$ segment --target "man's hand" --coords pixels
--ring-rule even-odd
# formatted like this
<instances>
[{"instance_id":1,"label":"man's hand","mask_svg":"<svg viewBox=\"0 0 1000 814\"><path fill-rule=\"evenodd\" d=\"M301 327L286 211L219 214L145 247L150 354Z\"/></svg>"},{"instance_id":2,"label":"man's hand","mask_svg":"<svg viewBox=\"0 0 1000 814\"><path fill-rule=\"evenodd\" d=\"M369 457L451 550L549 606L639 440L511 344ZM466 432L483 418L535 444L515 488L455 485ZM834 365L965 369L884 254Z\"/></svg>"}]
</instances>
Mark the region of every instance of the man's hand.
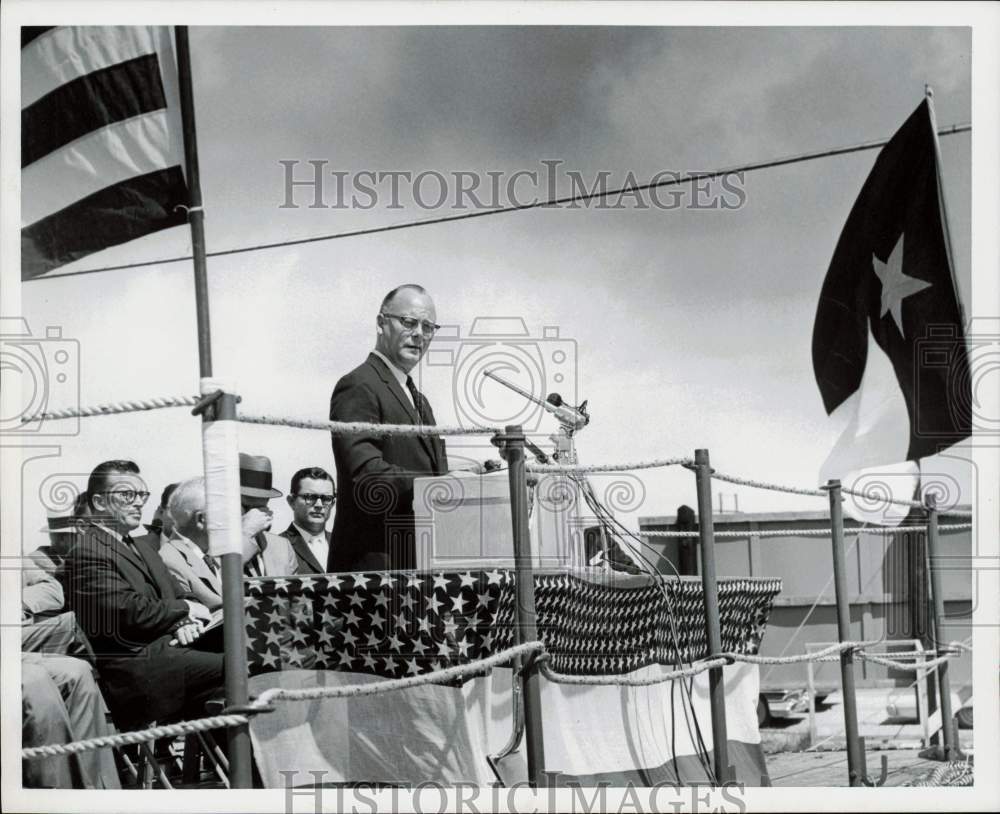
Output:
<instances>
[{"instance_id":1,"label":"man's hand","mask_svg":"<svg viewBox=\"0 0 1000 814\"><path fill-rule=\"evenodd\" d=\"M184 622L174 633L175 639L169 644L173 645L188 646L198 639L202 634L204 629L202 623L198 621Z\"/></svg>"},{"instance_id":2,"label":"man's hand","mask_svg":"<svg viewBox=\"0 0 1000 814\"><path fill-rule=\"evenodd\" d=\"M251 508L242 517L241 523L243 536L246 538L252 538L257 534L270 528L272 520L271 514L257 508Z\"/></svg>"},{"instance_id":3,"label":"man's hand","mask_svg":"<svg viewBox=\"0 0 1000 814\"><path fill-rule=\"evenodd\" d=\"M211 621L212 617L211 611L203 604L192 600L184 600L189 608L189 619L203 624L207 624Z\"/></svg>"}]
</instances>

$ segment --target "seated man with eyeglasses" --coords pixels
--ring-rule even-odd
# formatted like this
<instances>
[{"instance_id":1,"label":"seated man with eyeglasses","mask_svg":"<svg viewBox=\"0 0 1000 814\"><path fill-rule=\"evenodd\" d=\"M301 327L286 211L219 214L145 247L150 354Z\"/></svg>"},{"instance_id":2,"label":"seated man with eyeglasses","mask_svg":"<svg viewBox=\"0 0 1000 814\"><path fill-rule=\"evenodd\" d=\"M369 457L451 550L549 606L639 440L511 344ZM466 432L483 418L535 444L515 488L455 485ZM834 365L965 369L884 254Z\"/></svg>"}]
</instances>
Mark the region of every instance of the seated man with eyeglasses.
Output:
<instances>
[{"instance_id":1,"label":"seated man with eyeglasses","mask_svg":"<svg viewBox=\"0 0 1000 814\"><path fill-rule=\"evenodd\" d=\"M337 497L332 477L321 467L311 467L299 470L293 475L287 500L293 512L293 521L281 535L290 542L297 558L299 574L325 574L329 552L330 532L325 529Z\"/></svg>"},{"instance_id":2,"label":"seated man with eyeglasses","mask_svg":"<svg viewBox=\"0 0 1000 814\"><path fill-rule=\"evenodd\" d=\"M134 461L114 460L99 464L90 475L87 487L89 513L67 555L61 574L69 608L74 611L95 652L98 668L115 722L122 729L177 717L200 717L204 712L204 702L217 693L223 682L223 659L220 636L201 636L211 615L207 607L179 588L160 556L147 541L133 539L130 534L140 526L142 508L150 496Z\"/></svg>"},{"instance_id":3,"label":"seated man with eyeglasses","mask_svg":"<svg viewBox=\"0 0 1000 814\"><path fill-rule=\"evenodd\" d=\"M332 436L340 500L334 524L327 568L330 572L411 569L415 567L413 486L414 478L448 473L448 464L444 441L438 436L355 434ZM330 418L336 421L418 425L435 425L435 419L428 400L420 393L410 375L427 350L438 328L434 303L423 287L409 283L387 293L376 316L376 346L364 362L338 381L331 397Z\"/></svg>"}]
</instances>

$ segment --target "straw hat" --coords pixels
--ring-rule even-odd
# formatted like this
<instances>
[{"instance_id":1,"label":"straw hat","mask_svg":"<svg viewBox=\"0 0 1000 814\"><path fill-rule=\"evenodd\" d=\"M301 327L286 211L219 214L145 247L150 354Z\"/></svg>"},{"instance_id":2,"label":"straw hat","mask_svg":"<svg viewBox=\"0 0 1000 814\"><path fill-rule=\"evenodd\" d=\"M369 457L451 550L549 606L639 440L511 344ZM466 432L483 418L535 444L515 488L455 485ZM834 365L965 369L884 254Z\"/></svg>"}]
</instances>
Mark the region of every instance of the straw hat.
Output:
<instances>
[{"instance_id":1,"label":"straw hat","mask_svg":"<svg viewBox=\"0 0 1000 814\"><path fill-rule=\"evenodd\" d=\"M259 498L273 498L282 496L282 492L272 487L272 471L270 459L265 456L258 456L240 453L239 458L240 491L242 497Z\"/></svg>"}]
</instances>

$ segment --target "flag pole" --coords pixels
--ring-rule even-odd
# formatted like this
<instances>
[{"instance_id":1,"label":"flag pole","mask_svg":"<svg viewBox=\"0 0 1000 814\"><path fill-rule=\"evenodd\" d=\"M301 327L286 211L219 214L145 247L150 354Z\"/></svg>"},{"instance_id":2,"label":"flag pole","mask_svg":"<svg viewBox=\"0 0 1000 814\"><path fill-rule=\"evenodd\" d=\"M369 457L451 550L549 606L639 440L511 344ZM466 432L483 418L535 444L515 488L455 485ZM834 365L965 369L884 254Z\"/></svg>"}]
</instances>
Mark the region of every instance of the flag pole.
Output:
<instances>
[{"instance_id":1,"label":"flag pole","mask_svg":"<svg viewBox=\"0 0 1000 814\"><path fill-rule=\"evenodd\" d=\"M203 204L201 195L189 43L187 26L175 26L179 89L189 203L187 215L192 237L200 378L203 386L213 377ZM227 489L220 495L212 488L227 475L225 464L230 463L228 477L235 478L235 461L226 461L230 454L235 454L236 396L225 391L213 404L200 406L203 423L203 453L205 461L207 505L211 542L234 536L233 519L239 517L235 490ZM223 601L224 668L227 708L246 707L248 695L241 552L231 551L221 554ZM228 728L231 788L250 788L252 783L249 726L245 724ZM219 499L233 503L213 517L211 509L220 505Z\"/></svg>"},{"instance_id":2,"label":"flag pole","mask_svg":"<svg viewBox=\"0 0 1000 814\"><path fill-rule=\"evenodd\" d=\"M941 172L943 167L933 99L933 89L929 84L925 84L925 98L927 102L935 155L935 172L945 248L959 312L961 327L964 331L966 319L960 291L957 280L950 230L950 221L946 204L945 193Z\"/></svg>"}]
</instances>

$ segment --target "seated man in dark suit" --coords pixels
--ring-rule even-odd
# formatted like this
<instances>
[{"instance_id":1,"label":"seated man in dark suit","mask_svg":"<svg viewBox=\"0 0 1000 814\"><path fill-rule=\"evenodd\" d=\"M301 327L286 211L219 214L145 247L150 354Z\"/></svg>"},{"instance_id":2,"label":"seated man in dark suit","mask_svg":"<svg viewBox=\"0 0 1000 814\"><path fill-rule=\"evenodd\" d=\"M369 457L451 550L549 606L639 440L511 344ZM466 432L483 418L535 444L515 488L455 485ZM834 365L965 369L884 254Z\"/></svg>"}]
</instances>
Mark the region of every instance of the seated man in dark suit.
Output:
<instances>
[{"instance_id":1,"label":"seated man in dark suit","mask_svg":"<svg viewBox=\"0 0 1000 814\"><path fill-rule=\"evenodd\" d=\"M102 462L91 474L87 490L91 514L66 559L63 576L68 605L75 613L96 654L98 670L107 693L107 701L120 729L176 717L200 717L204 712L204 702L220 690L224 678L220 636L210 643L199 640L210 613L206 607L181 593L159 555L147 542L133 540L129 534L140 525L142 507L149 495L133 461Z\"/></svg>"},{"instance_id":2,"label":"seated man in dark suit","mask_svg":"<svg viewBox=\"0 0 1000 814\"><path fill-rule=\"evenodd\" d=\"M417 477L446 474L448 466L444 441L438 436L386 435L333 435L333 448L340 494L327 567L330 572L415 568L413 481ZM376 347L364 362L338 381L331 397L330 420L415 425L434 425L435 419L429 403L418 390L410 374L426 352L437 328L434 302L421 286L405 285L392 290L383 300L376 318Z\"/></svg>"},{"instance_id":3,"label":"seated man in dark suit","mask_svg":"<svg viewBox=\"0 0 1000 814\"><path fill-rule=\"evenodd\" d=\"M293 512L293 521L282 534L291 544L298 561L297 574L324 574L328 560L330 535L326 528L336 497L336 490L331 476L322 468L312 467L299 470L293 475L287 500Z\"/></svg>"}]
</instances>

